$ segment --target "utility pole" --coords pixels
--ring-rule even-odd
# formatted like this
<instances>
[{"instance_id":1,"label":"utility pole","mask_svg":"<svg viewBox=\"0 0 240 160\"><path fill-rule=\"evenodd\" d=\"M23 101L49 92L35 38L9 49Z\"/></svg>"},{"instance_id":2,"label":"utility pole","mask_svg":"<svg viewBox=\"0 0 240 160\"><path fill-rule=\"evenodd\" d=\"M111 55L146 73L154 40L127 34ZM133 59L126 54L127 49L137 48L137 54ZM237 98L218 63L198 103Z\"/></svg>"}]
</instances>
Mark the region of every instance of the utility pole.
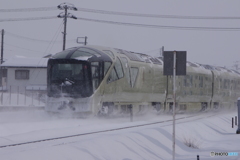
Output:
<instances>
[{"instance_id":1,"label":"utility pole","mask_svg":"<svg viewBox=\"0 0 240 160\"><path fill-rule=\"evenodd\" d=\"M73 4L67 3L63 3L57 6L59 8L57 9L64 10L64 12L60 13L58 16L58 18L64 18L64 25L63 40L63 50L65 50L66 42L66 32L67 22L67 18L71 18L76 19L78 18L76 17L70 13L66 12L69 10L67 9L74 10L76 11L77 9Z\"/></svg>"},{"instance_id":2,"label":"utility pole","mask_svg":"<svg viewBox=\"0 0 240 160\"><path fill-rule=\"evenodd\" d=\"M163 45L161 49L160 47L160 57L163 57L164 47Z\"/></svg>"},{"instance_id":3,"label":"utility pole","mask_svg":"<svg viewBox=\"0 0 240 160\"><path fill-rule=\"evenodd\" d=\"M65 5L64 10L65 10L64 23L64 27L63 40L63 50L65 50L66 38L66 30L67 24L66 26L67 22L67 8Z\"/></svg>"},{"instance_id":4,"label":"utility pole","mask_svg":"<svg viewBox=\"0 0 240 160\"><path fill-rule=\"evenodd\" d=\"M4 41L4 29L2 29L1 34L1 62L0 62L2 65L3 61L3 49L4 45L3 47Z\"/></svg>"}]
</instances>

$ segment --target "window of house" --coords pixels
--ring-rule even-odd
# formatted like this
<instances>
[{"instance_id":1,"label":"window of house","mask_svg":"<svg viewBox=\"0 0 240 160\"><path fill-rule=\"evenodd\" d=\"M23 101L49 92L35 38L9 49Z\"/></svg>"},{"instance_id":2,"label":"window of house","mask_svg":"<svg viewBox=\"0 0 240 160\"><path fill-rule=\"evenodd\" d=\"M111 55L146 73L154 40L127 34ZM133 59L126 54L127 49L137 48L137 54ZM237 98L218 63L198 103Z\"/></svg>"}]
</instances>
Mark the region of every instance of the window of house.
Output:
<instances>
[{"instance_id":1,"label":"window of house","mask_svg":"<svg viewBox=\"0 0 240 160\"><path fill-rule=\"evenodd\" d=\"M29 78L29 70L15 70L15 79L22 80L30 79Z\"/></svg>"}]
</instances>

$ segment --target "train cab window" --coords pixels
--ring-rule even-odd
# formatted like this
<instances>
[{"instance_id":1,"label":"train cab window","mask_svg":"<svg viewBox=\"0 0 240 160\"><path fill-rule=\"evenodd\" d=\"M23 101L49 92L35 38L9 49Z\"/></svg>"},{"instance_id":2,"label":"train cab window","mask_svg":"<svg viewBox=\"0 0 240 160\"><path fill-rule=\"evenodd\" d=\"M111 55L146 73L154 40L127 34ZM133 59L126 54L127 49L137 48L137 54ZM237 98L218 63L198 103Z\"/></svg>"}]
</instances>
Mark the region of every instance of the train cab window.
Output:
<instances>
[{"instance_id":1,"label":"train cab window","mask_svg":"<svg viewBox=\"0 0 240 160\"><path fill-rule=\"evenodd\" d=\"M131 87L134 87L135 83L137 78L138 72L139 69L135 67L131 67L130 72L131 83Z\"/></svg>"},{"instance_id":2,"label":"train cab window","mask_svg":"<svg viewBox=\"0 0 240 160\"><path fill-rule=\"evenodd\" d=\"M116 60L116 61L115 65L112 70L108 79L108 83L109 83L113 81L117 80L123 77L124 76L123 69L121 62L120 61L118 57Z\"/></svg>"}]
</instances>

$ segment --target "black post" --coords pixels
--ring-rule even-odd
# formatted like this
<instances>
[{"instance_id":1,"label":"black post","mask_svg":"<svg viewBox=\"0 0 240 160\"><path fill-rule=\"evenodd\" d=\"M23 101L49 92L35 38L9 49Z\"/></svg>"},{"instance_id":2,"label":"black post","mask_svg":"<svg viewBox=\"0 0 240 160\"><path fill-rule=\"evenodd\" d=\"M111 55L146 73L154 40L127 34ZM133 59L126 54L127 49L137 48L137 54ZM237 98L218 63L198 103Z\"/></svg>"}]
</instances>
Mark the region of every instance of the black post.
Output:
<instances>
[{"instance_id":1,"label":"black post","mask_svg":"<svg viewBox=\"0 0 240 160\"><path fill-rule=\"evenodd\" d=\"M131 109L133 109L132 105L128 105L129 110L130 114L130 120L132 123L133 119L133 110Z\"/></svg>"},{"instance_id":2,"label":"black post","mask_svg":"<svg viewBox=\"0 0 240 160\"><path fill-rule=\"evenodd\" d=\"M197 156L197 160L200 160L200 158L198 154Z\"/></svg>"},{"instance_id":3,"label":"black post","mask_svg":"<svg viewBox=\"0 0 240 160\"><path fill-rule=\"evenodd\" d=\"M232 128L234 128L234 118L232 116Z\"/></svg>"},{"instance_id":4,"label":"black post","mask_svg":"<svg viewBox=\"0 0 240 160\"><path fill-rule=\"evenodd\" d=\"M3 62L3 49L4 45L3 47L4 41L4 29L2 29L1 36L2 37L1 40L1 65Z\"/></svg>"},{"instance_id":5,"label":"black post","mask_svg":"<svg viewBox=\"0 0 240 160\"><path fill-rule=\"evenodd\" d=\"M240 117L239 119L240 115L240 97L239 97L237 102L238 110L238 128L236 132L236 134L240 134Z\"/></svg>"},{"instance_id":6,"label":"black post","mask_svg":"<svg viewBox=\"0 0 240 160\"><path fill-rule=\"evenodd\" d=\"M237 127L237 116L235 116L235 124Z\"/></svg>"},{"instance_id":7,"label":"black post","mask_svg":"<svg viewBox=\"0 0 240 160\"><path fill-rule=\"evenodd\" d=\"M87 42L87 36L85 36L85 41L84 43L86 46Z\"/></svg>"}]
</instances>

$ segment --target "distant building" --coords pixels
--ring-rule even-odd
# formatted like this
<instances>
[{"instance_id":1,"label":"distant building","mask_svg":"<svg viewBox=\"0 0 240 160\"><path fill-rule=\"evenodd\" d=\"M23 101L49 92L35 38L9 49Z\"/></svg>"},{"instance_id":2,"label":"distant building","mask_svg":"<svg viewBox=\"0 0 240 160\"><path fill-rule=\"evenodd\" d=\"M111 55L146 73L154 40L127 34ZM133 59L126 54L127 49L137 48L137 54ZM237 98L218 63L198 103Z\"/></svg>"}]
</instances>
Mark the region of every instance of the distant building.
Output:
<instances>
[{"instance_id":1,"label":"distant building","mask_svg":"<svg viewBox=\"0 0 240 160\"><path fill-rule=\"evenodd\" d=\"M4 74L2 74L2 82L0 90L4 90L8 92L13 92L26 93L27 91L31 91L46 92L47 84L47 64L48 58L35 58L19 57L16 57L9 59L2 64L0 65Z\"/></svg>"}]
</instances>

